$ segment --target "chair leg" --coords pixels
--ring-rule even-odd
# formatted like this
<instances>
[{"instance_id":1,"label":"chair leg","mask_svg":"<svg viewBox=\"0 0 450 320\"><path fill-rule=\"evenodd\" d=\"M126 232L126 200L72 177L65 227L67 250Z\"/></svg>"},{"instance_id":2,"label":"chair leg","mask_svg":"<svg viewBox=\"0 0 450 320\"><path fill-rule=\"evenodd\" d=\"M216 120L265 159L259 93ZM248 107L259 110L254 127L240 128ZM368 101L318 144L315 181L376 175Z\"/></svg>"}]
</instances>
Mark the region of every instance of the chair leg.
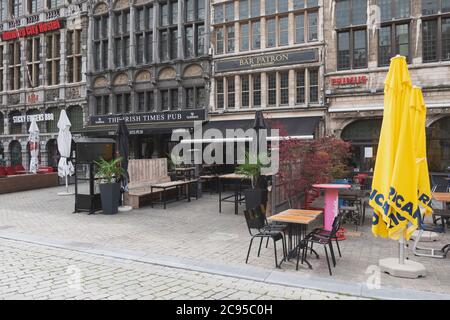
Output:
<instances>
[{"instance_id":1,"label":"chair leg","mask_svg":"<svg viewBox=\"0 0 450 320\"><path fill-rule=\"evenodd\" d=\"M285 258L286 259L288 254L287 253L287 249L285 237L282 234L282 238L283 252L283 258Z\"/></svg>"},{"instance_id":2,"label":"chair leg","mask_svg":"<svg viewBox=\"0 0 450 320\"><path fill-rule=\"evenodd\" d=\"M246 263L248 263L248 260L252 245L254 238L255 237L252 237L249 245L248 252L246 259Z\"/></svg>"},{"instance_id":3,"label":"chair leg","mask_svg":"<svg viewBox=\"0 0 450 320\"><path fill-rule=\"evenodd\" d=\"M269 238L267 238L266 244L266 248L268 248L269 240Z\"/></svg>"},{"instance_id":4,"label":"chair leg","mask_svg":"<svg viewBox=\"0 0 450 320\"><path fill-rule=\"evenodd\" d=\"M259 258L262 245L263 239L261 236L260 243L258 251L258 255L257 255Z\"/></svg>"},{"instance_id":5,"label":"chair leg","mask_svg":"<svg viewBox=\"0 0 450 320\"><path fill-rule=\"evenodd\" d=\"M300 258L300 254L302 257L302 264L303 262L303 258L304 250L304 246L303 249L301 245L298 246L297 259L296 266L296 270L298 270Z\"/></svg>"},{"instance_id":6,"label":"chair leg","mask_svg":"<svg viewBox=\"0 0 450 320\"><path fill-rule=\"evenodd\" d=\"M340 248L338 239L336 237L335 240L338 250L339 256L342 257Z\"/></svg>"},{"instance_id":7,"label":"chair leg","mask_svg":"<svg viewBox=\"0 0 450 320\"><path fill-rule=\"evenodd\" d=\"M332 245L332 241L330 239L329 246L331 255L333 264L333 267L336 267L336 260L334 252L334 249Z\"/></svg>"},{"instance_id":8,"label":"chair leg","mask_svg":"<svg viewBox=\"0 0 450 320\"><path fill-rule=\"evenodd\" d=\"M328 249L327 251L326 245L324 245L325 255L326 253L326 258L327 262L330 275L331 277L332 273L330 263L328 253Z\"/></svg>"},{"instance_id":9,"label":"chair leg","mask_svg":"<svg viewBox=\"0 0 450 320\"><path fill-rule=\"evenodd\" d=\"M276 268L280 268L279 264L278 266L277 252L276 247L276 243L275 238L273 238L274 246L275 262L275 264Z\"/></svg>"}]
</instances>

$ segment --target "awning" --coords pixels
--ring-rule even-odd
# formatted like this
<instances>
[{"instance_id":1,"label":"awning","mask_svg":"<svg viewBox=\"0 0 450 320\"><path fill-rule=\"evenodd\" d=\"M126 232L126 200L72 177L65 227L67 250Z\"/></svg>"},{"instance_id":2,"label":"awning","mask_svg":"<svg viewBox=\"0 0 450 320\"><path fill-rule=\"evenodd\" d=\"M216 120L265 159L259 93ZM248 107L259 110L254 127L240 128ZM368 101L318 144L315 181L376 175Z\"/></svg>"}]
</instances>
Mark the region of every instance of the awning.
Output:
<instances>
[{"instance_id":1,"label":"awning","mask_svg":"<svg viewBox=\"0 0 450 320\"><path fill-rule=\"evenodd\" d=\"M288 139L315 139L318 124L322 118L320 117L295 117L293 118L266 118L267 125L271 129L279 129L279 137L267 137L268 141ZM215 138L213 139L196 139L182 140L182 143L201 143L224 142L241 142L252 141L252 137L226 137L226 130L229 129L233 130L237 129L241 129L245 131L252 128L254 124L254 119L243 119L239 120L211 121L203 125L203 132L209 129L219 129L224 138L220 139Z\"/></svg>"},{"instance_id":2,"label":"awning","mask_svg":"<svg viewBox=\"0 0 450 320\"><path fill-rule=\"evenodd\" d=\"M190 129L194 127L193 122L184 122L182 123L175 123L153 124L145 124L127 125L130 135L149 134L159 134L166 133L171 134L173 130L180 129ZM80 130L74 130L73 133L76 134L81 134L92 137L107 136L115 136L118 126L119 125L110 125L106 126L89 126Z\"/></svg>"}]
</instances>

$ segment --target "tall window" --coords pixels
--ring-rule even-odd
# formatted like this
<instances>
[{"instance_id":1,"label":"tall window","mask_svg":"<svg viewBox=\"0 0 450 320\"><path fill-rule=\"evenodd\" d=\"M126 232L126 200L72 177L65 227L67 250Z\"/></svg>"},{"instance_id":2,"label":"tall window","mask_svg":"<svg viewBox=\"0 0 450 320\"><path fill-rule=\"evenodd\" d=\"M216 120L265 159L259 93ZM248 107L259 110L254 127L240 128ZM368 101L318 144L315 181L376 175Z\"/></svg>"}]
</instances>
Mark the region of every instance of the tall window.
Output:
<instances>
[{"instance_id":1,"label":"tall window","mask_svg":"<svg viewBox=\"0 0 450 320\"><path fill-rule=\"evenodd\" d=\"M276 73L269 73L268 72L267 77L268 99L268 105L271 106L276 106L277 102L277 98L276 100L277 94L277 80Z\"/></svg>"},{"instance_id":2,"label":"tall window","mask_svg":"<svg viewBox=\"0 0 450 320\"><path fill-rule=\"evenodd\" d=\"M244 108L248 108L250 104L250 84L249 80L250 76L248 75L243 75L240 77L241 85L241 107Z\"/></svg>"},{"instance_id":3,"label":"tall window","mask_svg":"<svg viewBox=\"0 0 450 320\"><path fill-rule=\"evenodd\" d=\"M223 54L224 52L224 28L222 27L220 27L216 29L216 53L219 54Z\"/></svg>"},{"instance_id":4,"label":"tall window","mask_svg":"<svg viewBox=\"0 0 450 320\"><path fill-rule=\"evenodd\" d=\"M61 4L62 0L47 0L47 8L52 9L57 7Z\"/></svg>"},{"instance_id":5,"label":"tall window","mask_svg":"<svg viewBox=\"0 0 450 320\"><path fill-rule=\"evenodd\" d=\"M252 45L252 49L255 50L260 49L261 47L261 39L260 26L260 22L258 21L252 21L251 23L251 27Z\"/></svg>"},{"instance_id":6,"label":"tall window","mask_svg":"<svg viewBox=\"0 0 450 320\"><path fill-rule=\"evenodd\" d=\"M234 25L230 25L226 27L227 49L226 48L227 53L231 53L234 52L235 46L235 30Z\"/></svg>"},{"instance_id":7,"label":"tall window","mask_svg":"<svg viewBox=\"0 0 450 320\"><path fill-rule=\"evenodd\" d=\"M38 0L29 0L27 1L28 13L31 14L36 13L38 10Z\"/></svg>"},{"instance_id":8,"label":"tall window","mask_svg":"<svg viewBox=\"0 0 450 320\"><path fill-rule=\"evenodd\" d=\"M201 108L205 106L205 97L206 99L205 92L205 88L203 87L191 87L189 88L185 88L185 98L186 96L185 102L186 100L185 108L188 109Z\"/></svg>"},{"instance_id":9,"label":"tall window","mask_svg":"<svg viewBox=\"0 0 450 320\"><path fill-rule=\"evenodd\" d=\"M337 45L338 49L337 56L337 62L338 70L353 69L363 68L367 67L367 47L366 34L367 2L359 0L338 0L336 3L336 13L335 20L337 35Z\"/></svg>"},{"instance_id":10,"label":"tall window","mask_svg":"<svg viewBox=\"0 0 450 320\"><path fill-rule=\"evenodd\" d=\"M238 2L239 8L239 19L246 19L250 17L249 2L248 0L241 0Z\"/></svg>"},{"instance_id":11,"label":"tall window","mask_svg":"<svg viewBox=\"0 0 450 320\"><path fill-rule=\"evenodd\" d=\"M221 26L217 28L216 29L216 48L217 54L220 54L225 52L230 53L234 52L235 48L235 30L234 25L228 25L226 26ZM225 43L225 47L224 49L224 45Z\"/></svg>"},{"instance_id":12,"label":"tall window","mask_svg":"<svg viewBox=\"0 0 450 320\"><path fill-rule=\"evenodd\" d=\"M136 107L137 112L144 112L153 111L154 109L154 95L153 91L146 91L142 92L137 92L137 109Z\"/></svg>"},{"instance_id":13,"label":"tall window","mask_svg":"<svg viewBox=\"0 0 450 320\"><path fill-rule=\"evenodd\" d=\"M81 82L81 72L82 74L81 65L82 67L81 58L82 60L81 51L81 30L68 30L67 33L67 42L66 46L67 60L67 80L69 83L74 82Z\"/></svg>"},{"instance_id":14,"label":"tall window","mask_svg":"<svg viewBox=\"0 0 450 320\"><path fill-rule=\"evenodd\" d=\"M295 43L303 43L306 41L310 42L318 40L318 18L317 3L312 3L300 1L294 1L295 19Z\"/></svg>"},{"instance_id":15,"label":"tall window","mask_svg":"<svg viewBox=\"0 0 450 320\"><path fill-rule=\"evenodd\" d=\"M226 78L227 84L227 107L228 109L232 109L235 108L235 81L234 76L232 76Z\"/></svg>"},{"instance_id":16,"label":"tall window","mask_svg":"<svg viewBox=\"0 0 450 320\"><path fill-rule=\"evenodd\" d=\"M27 44L27 73L26 77L27 79L28 87L36 87L40 84L39 80L40 72L40 42L39 37L34 37L36 38L27 39L26 46Z\"/></svg>"},{"instance_id":17,"label":"tall window","mask_svg":"<svg viewBox=\"0 0 450 320\"><path fill-rule=\"evenodd\" d=\"M109 95L104 95L100 96L96 96L95 99L95 112L98 116L99 115L109 114L111 111L109 107Z\"/></svg>"},{"instance_id":18,"label":"tall window","mask_svg":"<svg viewBox=\"0 0 450 320\"><path fill-rule=\"evenodd\" d=\"M261 78L260 74L253 74L252 77L252 85L253 95L252 93L253 101L253 107L260 107L261 105Z\"/></svg>"},{"instance_id":19,"label":"tall window","mask_svg":"<svg viewBox=\"0 0 450 320\"><path fill-rule=\"evenodd\" d=\"M3 81L4 69L4 50L5 46L4 45L0 45L0 92L4 91L5 89ZM1 125L1 120L0 122L0 127Z\"/></svg>"},{"instance_id":20,"label":"tall window","mask_svg":"<svg viewBox=\"0 0 450 320\"><path fill-rule=\"evenodd\" d=\"M16 90L21 88L21 83L20 79L21 75L21 58L20 41L14 41L9 44L9 81L11 90Z\"/></svg>"},{"instance_id":21,"label":"tall window","mask_svg":"<svg viewBox=\"0 0 450 320\"><path fill-rule=\"evenodd\" d=\"M185 55L188 57L192 57L204 55L206 53L205 42L205 36L204 17L205 13L204 2L203 0L187 0L185 10L185 19L186 21L184 25L185 31Z\"/></svg>"},{"instance_id":22,"label":"tall window","mask_svg":"<svg viewBox=\"0 0 450 320\"><path fill-rule=\"evenodd\" d=\"M431 62L445 60L450 60L450 0L422 0L422 32L423 62Z\"/></svg>"},{"instance_id":23,"label":"tall window","mask_svg":"<svg viewBox=\"0 0 450 320\"><path fill-rule=\"evenodd\" d=\"M108 18L107 14L102 16L96 16L94 19L94 38L93 36L94 48L93 52L94 66L95 70L99 71L108 68Z\"/></svg>"},{"instance_id":24,"label":"tall window","mask_svg":"<svg viewBox=\"0 0 450 320\"><path fill-rule=\"evenodd\" d=\"M160 48L160 60L165 61L171 59L175 59L178 55L178 30L177 26L178 22L178 1L168 1L160 5L160 14L161 26L165 28L159 28L160 36L159 46Z\"/></svg>"},{"instance_id":25,"label":"tall window","mask_svg":"<svg viewBox=\"0 0 450 320\"><path fill-rule=\"evenodd\" d=\"M127 113L131 112L131 98L130 93L120 93L122 94L117 94L115 95L116 113L118 114Z\"/></svg>"},{"instance_id":26,"label":"tall window","mask_svg":"<svg viewBox=\"0 0 450 320\"><path fill-rule=\"evenodd\" d=\"M153 25L153 8L148 6L144 6L136 9L136 29L135 33L136 41L136 63L138 64L151 63L153 59L153 31L152 33Z\"/></svg>"},{"instance_id":27,"label":"tall window","mask_svg":"<svg viewBox=\"0 0 450 320\"><path fill-rule=\"evenodd\" d=\"M276 18L266 19L266 47L270 48L276 46Z\"/></svg>"},{"instance_id":28,"label":"tall window","mask_svg":"<svg viewBox=\"0 0 450 320\"><path fill-rule=\"evenodd\" d=\"M126 67L129 63L130 37L129 33L130 31L130 12L127 10L114 13L114 58L115 66L120 67Z\"/></svg>"},{"instance_id":29,"label":"tall window","mask_svg":"<svg viewBox=\"0 0 450 320\"><path fill-rule=\"evenodd\" d=\"M265 3L265 15L269 15L277 13L283 13L288 11L288 1L286 0L266 0Z\"/></svg>"},{"instance_id":30,"label":"tall window","mask_svg":"<svg viewBox=\"0 0 450 320\"><path fill-rule=\"evenodd\" d=\"M240 25L240 51L248 51L249 49L249 24L247 23L243 23L241 24Z\"/></svg>"},{"instance_id":31,"label":"tall window","mask_svg":"<svg viewBox=\"0 0 450 320\"><path fill-rule=\"evenodd\" d=\"M6 20L7 18L7 2L2 0L1 2L0 0L0 17L1 21Z\"/></svg>"},{"instance_id":32,"label":"tall window","mask_svg":"<svg viewBox=\"0 0 450 320\"><path fill-rule=\"evenodd\" d=\"M280 77L280 105L288 105L289 103L289 73L288 71L284 71L279 73Z\"/></svg>"},{"instance_id":33,"label":"tall window","mask_svg":"<svg viewBox=\"0 0 450 320\"><path fill-rule=\"evenodd\" d=\"M223 109L224 107L224 78L216 78L216 99L217 99L216 103L217 109Z\"/></svg>"},{"instance_id":34,"label":"tall window","mask_svg":"<svg viewBox=\"0 0 450 320\"><path fill-rule=\"evenodd\" d=\"M318 74L318 70L316 69L309 69L309 102L315 103L319 101L319 84L318 80L319 80Z\"/></svg>"},{"instance_id":35,"label":"tall window","mask_svg":"<svg viewBox=\"0 0 450 320\"><path fill-rule=\"evenodd\" d=\"M60 33L54 33L56 34L47 35L46 40L46 46L47 54L46 52L47 74L47 85L54 85L59 84L60 70Z\"/></svg>"},{"instance_id":36,"label":"tall window","mask_svg":"<svg viewBox=\"0 0 450 320\"><path fill-rule=\"evenodd\" d=\"M260 0L250 0L250 11L251 17L259 17L261 15L260 12L261 11Z\"/></svg>"},{"instance_id":37,"label":"tall window","mask_svg":"<svg viewBox=\"0 0 450 320\"><path fill-rule=\"evenodd\" d=\"M305 71L307 70L300 70L296 71L296 102L297 104L301 104L305 103Z\"/></svg>"},{"instance_id":38,"label":"tall window","mask_svg":"<svg viewBox=\"0 0 450 320\"><path fill-rule=\"evenodd\" d=\"M9 11L12 18L17 18L22 15L22 1L24 0L10 0L10 6Z\"/></svg>"},{"instance_id":39,"label":"tall window","mask_svg":"<svg viewBox=\"0 0 450 320\"><path fill-rule=\"evenodd\" d=\"M410 0L378 0L378 4L381 10L381 21L388 21L394 19L402 19L410 17Z\"/></svg>"}]
</instances>

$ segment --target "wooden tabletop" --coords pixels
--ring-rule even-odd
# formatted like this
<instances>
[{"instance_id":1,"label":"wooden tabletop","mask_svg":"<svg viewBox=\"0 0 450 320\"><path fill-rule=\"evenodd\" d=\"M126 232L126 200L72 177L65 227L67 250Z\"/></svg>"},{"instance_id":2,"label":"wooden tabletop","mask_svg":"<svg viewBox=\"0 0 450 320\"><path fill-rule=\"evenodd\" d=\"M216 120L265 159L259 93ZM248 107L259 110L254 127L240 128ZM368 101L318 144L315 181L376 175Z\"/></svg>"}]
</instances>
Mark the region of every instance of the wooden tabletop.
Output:
<instances>
[{"instance_id":1,"label":"wooden tabletop","mask_svg":"<svg viewBox=\"0 0 450 320\"><path fill-rule=\"evenodd\" d=\"M432 192L432 196L435 200L440 201L446 202L450 202L450 193L448 192Z\"/></svg>"},{"instance_id":2,"label":"wooden tabletop","mask_svg":"<svg viewBox=\"0 0 450 320\"><path fill-rule=\"evenodd\" d=\"M181 180L179 181L174 181L162 183L160 183L152 185L152 187L159 188L166 188L175 186L182 185L195 182L198 180L187 180L185 181Z\"/></svg>"},{"instance_id":3,"label":"wooden tabletop","mask_svg":"<svg viewBox=\"0 0 450 320\"><path fill-rule=\"evenodd\" d=\"M281 212L277 215L283 215L300 216L313 217L315 218L321 214L322 214L322 211L318 210L314 210L294 209L288 209L286 210Z\"/></svg>"},{"instance_id":4,"label":"wooden tabletop","mask_svg":"<svg viewBox=\"0 0 450 320\"><path fill-rule=\"evenodd\" d=\"M180 168L175 168L175 171L188 171L195 170L195 167L178 167Z\"/></svg>"},{"instance_id":5,"label":"wooden tabletop","mask_svg":"<svg viewBox=\"0 0 450 320\"><path fill-rule=\"evenodd\" d=\"M249 179L249 177L245 176L247 175L232 173L228 173L230 174L224 174L219 176L219 178L224 179Z\"/></svg>"},{"instance_id":6,"label":"wooden tabletop","mask_svg":"<svg viewBox=\"0 0 450 320\"><path fill-rule=\"evenodd\" d=\"M277 214L267 218L271 221L290 223L297 224L302 224L307 225L309 224L317 218L312 216L296 215L289 215Z\"/></svg>"}]
</instances>

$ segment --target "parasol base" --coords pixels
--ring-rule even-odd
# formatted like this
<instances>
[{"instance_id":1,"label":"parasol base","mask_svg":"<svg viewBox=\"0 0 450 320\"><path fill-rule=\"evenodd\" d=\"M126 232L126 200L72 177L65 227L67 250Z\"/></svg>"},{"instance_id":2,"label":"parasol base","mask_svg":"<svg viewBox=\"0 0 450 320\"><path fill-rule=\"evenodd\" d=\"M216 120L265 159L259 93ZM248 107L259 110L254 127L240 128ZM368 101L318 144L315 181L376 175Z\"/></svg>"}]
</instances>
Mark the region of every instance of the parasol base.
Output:
<instances>
[{"instance_id":1,"label":"parasol base","mask_svg":"<svg viewBox=\"0 0 450 320\"><path fill-rule=\"evenodd\" d=\"M119 212L127 212L132 210L132 207L130 206L119 206L118 209Z\"/></svg>"},{"instance_id":2,"label":"parasol base","mask_svg":"<svg viewBox=\"0 0 450 320\"><path fill-rule=\"evenodd\" d=\"M400 265L399 258L388 258L384 259L380 259L379 262L380 271L388 274L395 277L406 278L413 279L426 276L426 270L424 266L420 263L413 261L409 260L405 260L403 264Z\"/></svg>"},{"instance_id":3,"label":"parasol base","mask_svg":"<svg viewBox=\"0 0 450 320\"><path fill-rule=\"evenodd\" d=\"M67 196L74 195L74 194L73 192L69 192L63 191L65 192L61 192L57 193L57 195L62 196Z\"/></svg>"}]
</instances>

